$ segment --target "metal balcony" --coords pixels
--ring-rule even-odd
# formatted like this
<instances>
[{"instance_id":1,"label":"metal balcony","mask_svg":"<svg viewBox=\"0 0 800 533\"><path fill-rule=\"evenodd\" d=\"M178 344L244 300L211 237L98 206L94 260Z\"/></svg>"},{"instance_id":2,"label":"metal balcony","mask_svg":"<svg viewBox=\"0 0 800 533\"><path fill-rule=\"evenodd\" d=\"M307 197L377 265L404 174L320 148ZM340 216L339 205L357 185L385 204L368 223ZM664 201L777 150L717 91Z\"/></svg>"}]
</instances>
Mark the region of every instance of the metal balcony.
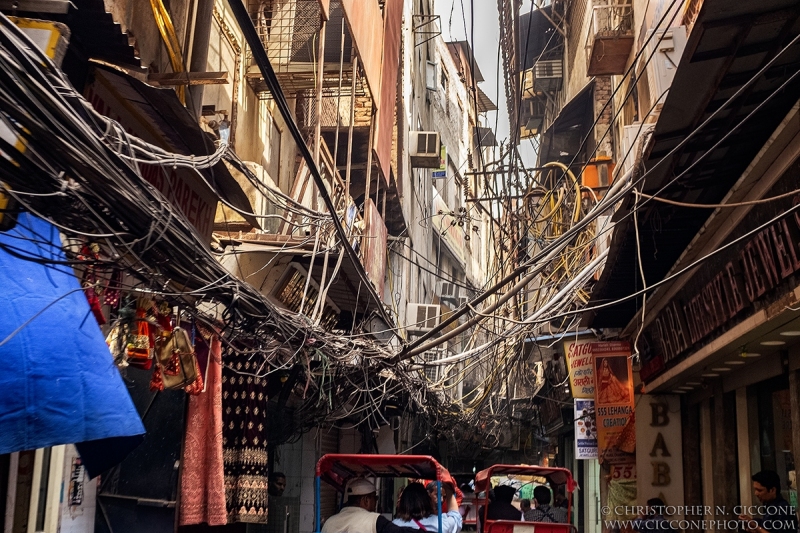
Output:
<instances>
[{"instance_id":1,"label":"metal balcony","mask_svg":"<svg viewBox=\"0 0 800 533\"><path fill-rule=\"evenodd\" d=\"M618 75L623 75L634 41L632 4L612 3L608 0L601 0L592 7L592 22L586 46L587 52L587 76Z\"/></svg>"}]
</instances>

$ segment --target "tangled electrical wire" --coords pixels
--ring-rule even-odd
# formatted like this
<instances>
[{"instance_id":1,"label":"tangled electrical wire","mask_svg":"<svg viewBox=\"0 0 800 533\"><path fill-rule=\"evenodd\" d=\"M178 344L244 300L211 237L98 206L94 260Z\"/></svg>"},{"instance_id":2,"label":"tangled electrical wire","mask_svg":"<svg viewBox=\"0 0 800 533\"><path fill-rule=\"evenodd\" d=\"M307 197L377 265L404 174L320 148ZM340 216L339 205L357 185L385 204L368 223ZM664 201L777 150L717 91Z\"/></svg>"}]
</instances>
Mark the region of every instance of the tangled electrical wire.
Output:
<instances>
[{"instance_id":1,"label":"tangled electrical wire","mask_svg":"<svg viewBox=\"0 0 800 533\"><path fill-rule=\"evenodd\" d=\"M207 155L184 155L171 153L128 134L118 123L98 113L70 84L66 77L4 16L0 15L0 114L0 121L17 140L13 145L8 137L0 138L0 163L1 191L15 199L22 208L54 224L69 240L97 245L103 252L93 257L81 257L74 246L67 246L70 266L123 271L126 279L115 288L157 298L182 307L187 314L217 329L223 344L223 364L230 358L243 356L253 361L250 372L261 377L278 369L298 369L293 389L303 401L297 409L298 430L325 423L374 421L388 401L400 402L421 413L437 408L418 373L403 371L404 364L393 362L393 353L384 345L357 335L343 335L320 328L303 315L278 308L255 288L230 274L187 218L142 176L143 166L192 170L232 210L249 215L223 198L214 182L214 168L226 163L243 173L266 198L323 229L334 215L312 211L289 197L266 186L222 143ZM24 257L34 262L44 258ZM17 253L7 246L6 253Z\"/></svg>"}]
</instances>

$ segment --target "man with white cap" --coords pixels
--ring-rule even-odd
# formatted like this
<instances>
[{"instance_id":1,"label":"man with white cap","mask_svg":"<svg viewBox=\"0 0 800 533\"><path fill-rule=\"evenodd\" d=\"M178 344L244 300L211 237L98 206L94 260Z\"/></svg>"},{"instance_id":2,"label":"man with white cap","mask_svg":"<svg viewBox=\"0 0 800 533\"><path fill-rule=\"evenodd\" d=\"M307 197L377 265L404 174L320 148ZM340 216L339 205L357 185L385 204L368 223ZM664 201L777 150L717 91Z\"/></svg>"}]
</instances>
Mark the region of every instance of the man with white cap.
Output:
<instances>
[{"instance_id":1,"label":"man with white cap","mask_svg":"<svg viewBox=\"0 0 800 533\"><path fill-rule=\"evenodd\" d=\"M397 526L377 512L377 492L374 484L365 479L355 479L347 486L345 493L347 504L340 512L327 519L322 528L322 533L419 533L417 529Z\"/></svg>"}]
</instances>

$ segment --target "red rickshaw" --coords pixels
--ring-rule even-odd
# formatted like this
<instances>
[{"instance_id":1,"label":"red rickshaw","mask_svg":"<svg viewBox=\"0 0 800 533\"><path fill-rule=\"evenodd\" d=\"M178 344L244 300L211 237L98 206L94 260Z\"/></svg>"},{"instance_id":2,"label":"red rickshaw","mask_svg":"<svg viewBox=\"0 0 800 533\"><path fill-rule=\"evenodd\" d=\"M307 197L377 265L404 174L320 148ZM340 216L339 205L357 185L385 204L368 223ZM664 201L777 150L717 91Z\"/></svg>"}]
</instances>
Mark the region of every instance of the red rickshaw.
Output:
<instances>
[{"instance_id":1,"label":"red rickshaw","mask_svg":"<svg viewBox=\"0 0 800 533\"><path fill-rule=\"evenodd\" d=\"M442 531L442 482L453 480L449 472L432 457L419 455L381 455L359 454L326 454L318 462L316 468L315 491L315 529L317 533L321 532L321 480L325 481L336 489L343 494L350 479L361 477L384 477L388 478L403 477L436 481L437 488L439 531Z\"/></svg>"},{"instance_id":2,"label":"red rickshaw","mask_svg":"<svg viewBox=\"0 0 800 533\"><path fill-rule=\"evenodd\" d=\"M478 500L483 507L480 512L479 521L483 523L482 533L534 533L571 533L574 527L569 523L528 522L519 520L487 520L489 498L488 497L491 486L491 477L496 476L536 476L545 478L553 490L560 486L564 486L568 503L567 512L567 517L571 516L572 502L572 494L577 485L568 469L551 467L516 465L504 465L500 464L478 472L475 479L475 493L479 495Z\"/></svg>"}]
</instances>

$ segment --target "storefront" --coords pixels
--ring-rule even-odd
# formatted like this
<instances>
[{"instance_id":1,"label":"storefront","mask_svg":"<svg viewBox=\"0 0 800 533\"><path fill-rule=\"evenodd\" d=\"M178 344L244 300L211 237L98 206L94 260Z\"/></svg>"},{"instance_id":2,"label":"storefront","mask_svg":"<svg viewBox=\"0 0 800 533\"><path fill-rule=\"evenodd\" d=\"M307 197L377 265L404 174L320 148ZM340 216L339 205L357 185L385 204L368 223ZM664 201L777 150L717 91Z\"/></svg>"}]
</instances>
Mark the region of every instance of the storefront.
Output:
<instances>
[{"instance_id":1,"label":"storefront","mask_svg":"<svg viewBox=\"0 0 800 533\"><path fill-rule=\"evenodd\" d=\"M758 197L774 200L719 211L707 222L707 234L699 236L692 252L699 257L717 249L694 272L666 290L658 305L659 309L643 329L638 343L641 354L641 378L649 395L676 395L680 397L680 418L684 506L710 506L712 516L687 517L706 520L734 517L736 505L758 504L753 495L751 476L761 470L774 470L780 475L783 495L793 505L798 504L794 460L800 448L800 305L800 196L792 193L800 182L798 136L793 125L778 130L774 137L777 145L783 138L786 148L771 154L766 146L749 170L762 168L758 177L748 176L764 185ZM640 475L639 500L653 487L641 485L650 478ZM637 417L637 426L651 422Z\"/></svg>"}]
</instances>

